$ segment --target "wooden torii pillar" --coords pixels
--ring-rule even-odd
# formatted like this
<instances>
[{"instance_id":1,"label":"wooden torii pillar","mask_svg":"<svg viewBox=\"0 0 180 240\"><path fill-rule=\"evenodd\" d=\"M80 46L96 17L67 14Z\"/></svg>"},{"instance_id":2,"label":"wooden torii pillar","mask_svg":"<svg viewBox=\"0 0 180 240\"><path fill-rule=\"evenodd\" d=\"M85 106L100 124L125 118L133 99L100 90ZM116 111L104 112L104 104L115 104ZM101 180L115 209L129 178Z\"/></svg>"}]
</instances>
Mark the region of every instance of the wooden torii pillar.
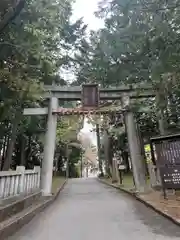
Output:
<instances>
[{"instance_id":1,"label":"wooden torii pillar","mask_svg":"<svg viewBox=\"0 0 180 240\"><path fill-rule=\"evenodd\" d=\"M44 86L45 92L42 97L45 99L49 99L49 104L48 108L28 108L24 109L24 115L48 115L46 135L45 135L44 158L42 163L41 182L41 188L43 196L47 196L51 195L52 181L53 167L55 144L56 138L57 116L59 114L62 112L62 107L60 110L58 104L58 100L73 101L80 100L81 102L82 98L83 89L81 86L77 87L66 87L56 86ZM129 146L130 146L130 152L133 168L135 182L137 191L143 191L144 185L143 177L141 173L141 160L139 155L138 140L138 135L136 134L134 118L133 117L133 113L129 112L126 115L126 122ZM151 86L139 86L136 85L132 86L124 86L117 88L99 89L99 100L121 100L125 93L128 99L133 98L146 98L155 96L153 92ZM95 84L90 84L91 87ZM93 90L91 94L94 94Z\"/></svg>"}]
</instances>

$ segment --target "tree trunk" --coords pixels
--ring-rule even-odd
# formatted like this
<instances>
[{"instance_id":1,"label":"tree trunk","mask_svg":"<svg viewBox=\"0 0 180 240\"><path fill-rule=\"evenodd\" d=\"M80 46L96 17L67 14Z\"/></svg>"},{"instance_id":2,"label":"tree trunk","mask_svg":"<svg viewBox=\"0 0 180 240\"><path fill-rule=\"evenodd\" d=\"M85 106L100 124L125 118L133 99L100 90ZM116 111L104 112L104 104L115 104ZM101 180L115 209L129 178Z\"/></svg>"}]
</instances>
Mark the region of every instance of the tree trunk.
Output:
<instances>
[{"instance_id":1,"label":"tree trunk","mask_svg":"<svg viewBox=\"0 0 180 240\"><path fill-rule=\"evenodd\" d=\"M20 154L20 160L21 166L25 166L26 162L25 164L25 154L26 140L23 134L20 139L21 139L20 142L21 146L20 150L21 148L21 154L20 152L21 156Z\"/></svg>"},{"instance_id":2,"label":"tree trunk","mask_svg":"<svg viewBox=\"0 0 180 240\"><path fill-rule=\"evenodd\" d=\"M12 123L12 129L9 143L7 149L7 154L5 160L5 162L3 168L4 172L5 170L9 170L10 166L12 162L12 156L13 152L16 139L18 126L20 121L20 117L22 116L21 110L19 109L17 109Z\"/></svg>"},{"instance_id":3,"label":"tree trunk","mask_svg":"<svg viewBox=\"0 0 180 240\"><path fill-rule=\"evenodd\" d=\"M4 162L5 162L6 152L6 146L8 145L9 141L9 137L10 136L6 135L5 136L3 139L2 153L1 166L1 170L3 170Z\"/></svg>"},{"instance_id":4,"label":"tree trunk","mask_svg":"<svg viewBox=\"0 0 180 240\"><path fill-rule=\"evenodd\" d=\"M157 112L159 128L159 131L161 135L166 135L167 131L167 120L165 116L164 111L166 109L167 103L167 98L166 100L163 92L160 87L158 90L158 92L156 94L156 101L158 112Z\"/></svg>"},{"instance_id":5,"label":"tree trunk","mask_svg":"<svg viewBox=\"0 0 180 240\"><path fill-rule=\"evenodd\" d=\"M171 119L176 125L178 122L178 117L177 112L178 112L176 99L174 95L173 94L169 94L169 104L171 115Z\"/></svg>"},{"instance_id":6,"label":"tree trunk","mask_svg":"<svg viewBox=\"0 0 180 240\"><path fill-rule=\"evenodd\" d=\"M66 144L65 148L66 148L65 152L66 160L67 167L66 168L66 178L68 179L70 176L70 168L69 157L69 153L68 144Z\"/></svg>"},{"instance_id":7,"label":"tree trunk","mask_svg":"<svg viewBox=\"0 0 180 240\"><path fill-rule=\"evenodd\" d=\"M164 121L164 115L161 109L160 111L160 117L158 121L159 127L160 136L161 135L166 135L166 129Z\"/></svg>"},{"instance_id":8,"label":"tree trunk","mask_svg":"<svg viewBox=\"0 0 180 240\"><path fill-rule=\"evenodd\" d=\"M146 158L144 146L144 141L139 127L138 123L136 123L137 131L138 139L141 151L141 154L143 163L144 171L146 174L147 176L148 172L148 166L146 160Z\"/></svg>"},{"instance_id":9,"label":"tree trunk","mask_svg":"<svg viewBox=\"0 0 180 240\"><path fill-rule=\"evenodd\" d=\"M122 152L121 156L123 160L123 162L126 166L126 172L129 173L130 171L130 165L128 157L130 157L128 155L128 151L124 150L122 150Z\"/></svg>"},{"instance_id":10,"label":"tree trunk","mask_svg":"<svg viewBox=\"0 0 180 240\"><path fill-rule=\"evenodd\" d=\"M108 132L105 128L104 135L104 151L105 161L105 165L106 175L110 176L109 161L109 137Z\"/></svg>"},{"instance_id":11,"label":"tree trunk","mask_svg":"<svg viewBox=\"0 0 180 240\"><path fill-rule=\"evenodd\" d=\"M111 136L109 139L108 154L109 169L111 177L112 177L113 165L112 167L113 161L113 140Z\"/></svg>"},{"instance_id":12,"label":"tree trunk","mask_svg":"<svg viewBox=\"0 0 180 240\"><path fill-rule=\"evenodd\" d=\"M28 138L27 147L25 157L26 159L25 164L25 168L27 168L28 170L29 165L28 167L29 163L29 162L31 155L31 143L32 135L29 135Z\"/></svg>"},{"instance_id":13,"label":"tree trunk","mask_svg":"<svg viewBox=\"0 0 180 240\"><path fill-rule=\"evenodd\" d=\"M99 168L100 174L103 175L103 170L102 163L101 154L100 149L101 151L100 137L100 133L99 124L96 124L96 128L97 142L98 154Z\"/></svg>"}]
</instances>

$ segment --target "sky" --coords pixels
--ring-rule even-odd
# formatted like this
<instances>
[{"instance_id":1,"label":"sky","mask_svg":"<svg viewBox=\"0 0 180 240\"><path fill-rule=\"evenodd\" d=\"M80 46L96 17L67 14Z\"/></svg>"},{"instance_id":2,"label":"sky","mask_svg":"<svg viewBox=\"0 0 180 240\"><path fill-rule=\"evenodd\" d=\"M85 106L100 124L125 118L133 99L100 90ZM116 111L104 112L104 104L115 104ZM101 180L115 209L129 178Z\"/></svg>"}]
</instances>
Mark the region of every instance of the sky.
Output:
<instances>
[{"instance_id":1,"label":"sky","mask_svg":"<svg viewBox=\"0 0 180 240\"><path fill-rule=\"evenodd\" d=\"M88 28L91 30L97 30L103 26L103 21L99 19L94 16L94 12L98 10L98 4L99 0L76 0L76 1L73 5L73 15L71 19L73 22L82 17L83 17L85 23L88 24Z\"/></svg>"},{"instance_id":2,"label":"sky","mask_svg":"<svg viewBox=\"0 0 180 240\"><path fill-rule=\"evenodd\" d=\"M94 131L92 131L93 126L91 124L87 123L87 119L85 117L83 129L81 131L86 134L88 134L88 135L91 140L93 144L93 145L97 146L97 141L96 132Z\"/></svg>"},{"instance_id":3,"label":"sky","mask_svg":"<svg viewBox=\"0 0 180 240\"><path fill-rule=\"evenodd\" d=\"M76 1L73 5L73 16L71 17L71 21L74 22L80 18L83 17L85 24L88 24L88 29L91 30L97 30L102 27L103 27L103 21L99 19L94 16L94 12L97 11L98 7L98 4L99 0L76 0ZM93 144L96 145L97 145L96 134L94 131L92 133L92 125L87 123L87 122L86 118L84 122L84 128L83 126L82 132L87 133L88 135L91 139Z\"/></svg>"},{"instance_id":4,"label":"sky","mask_svg":"<svg viewBox=\"0 0 180 240\"><path fill-rule=\"evenodd\" d=\"M94 12L98 10L98 2L101 0L76 0L72 7L73 11L73 13L71 18L71 22L74 22L82 17L85 24L88 24L88 31L93 30L97 30L102 27L103 27L103 21L99 19L94 16ZM68 81L73 81L74 79L74 75L70 72L69 71L64 69L63 71L61 68L61 74L63 74L64 79Z\"/></svg>"}]
</instances>

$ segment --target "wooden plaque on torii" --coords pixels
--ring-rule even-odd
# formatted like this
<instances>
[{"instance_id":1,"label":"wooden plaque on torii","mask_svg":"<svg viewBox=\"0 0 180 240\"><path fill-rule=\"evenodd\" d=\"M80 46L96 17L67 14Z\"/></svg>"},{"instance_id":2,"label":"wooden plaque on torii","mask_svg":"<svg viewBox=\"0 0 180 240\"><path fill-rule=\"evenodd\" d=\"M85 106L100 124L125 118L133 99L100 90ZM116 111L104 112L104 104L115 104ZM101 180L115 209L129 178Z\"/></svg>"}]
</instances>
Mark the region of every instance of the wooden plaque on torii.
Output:
<instances>
[{"instance_id":1,"label":"wooden plaque on torii","mask_svg":"<svg viewBox=\"0 0 180 240\"><path fill-rule=\"evenodd\" d=\"M99 91L98 84L86 84L82 85L82 101L81 99L83 109L94 109L98 108L99 104Z\"/></svg>"}]
</instances>

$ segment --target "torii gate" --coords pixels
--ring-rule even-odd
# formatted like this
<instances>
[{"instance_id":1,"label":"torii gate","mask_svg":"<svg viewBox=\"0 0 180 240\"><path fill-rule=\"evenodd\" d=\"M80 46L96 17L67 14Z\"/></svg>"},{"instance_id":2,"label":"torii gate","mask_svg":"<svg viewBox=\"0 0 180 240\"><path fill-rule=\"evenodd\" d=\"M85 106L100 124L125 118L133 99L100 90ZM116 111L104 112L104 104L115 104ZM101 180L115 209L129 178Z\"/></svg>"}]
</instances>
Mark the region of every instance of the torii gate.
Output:
<instances>
[{"instance_id":1,"label":"torii gate","mask_svg":"<svg viewBox=\"0 0 180 240\"><path fill-rule=\"evenodd\" d=\"M62 115L81 114L85 115L89 113L98 114L104 114L114 111L106 110L102 111L98 109L99 104L99 100L121 100L123 103L123 108L120 112L125 112L125 121L127 128L128 141L129 145L131 159L133 168L135 184L138 191L144 191L145 184L145 180L140 172L142 168L140 149L140 147L138 144L138 136L136 130L136 126L133 113L130 109L130 99L135 98L145 98L154 97L155 95L152 90L152 86L143 86L137 85L103 89L104 88L99 89L97 84L84 84L86 85L71 87L66 87L51 85L53 86L44 86L44 93L42 97L49 100L49 104L48 108L24 108L24 115L48 115L47 128L45 136L44 157L42 164L41 180L41 184L42 194L45 196L51 195L52 179L53 169L53 165L55 146L56 135L57 119L57 115ZM58 100L73 101L79 100L83 102L83 108L73 109L64 109L59 107Z\"/></svg>"}]
</instances>

